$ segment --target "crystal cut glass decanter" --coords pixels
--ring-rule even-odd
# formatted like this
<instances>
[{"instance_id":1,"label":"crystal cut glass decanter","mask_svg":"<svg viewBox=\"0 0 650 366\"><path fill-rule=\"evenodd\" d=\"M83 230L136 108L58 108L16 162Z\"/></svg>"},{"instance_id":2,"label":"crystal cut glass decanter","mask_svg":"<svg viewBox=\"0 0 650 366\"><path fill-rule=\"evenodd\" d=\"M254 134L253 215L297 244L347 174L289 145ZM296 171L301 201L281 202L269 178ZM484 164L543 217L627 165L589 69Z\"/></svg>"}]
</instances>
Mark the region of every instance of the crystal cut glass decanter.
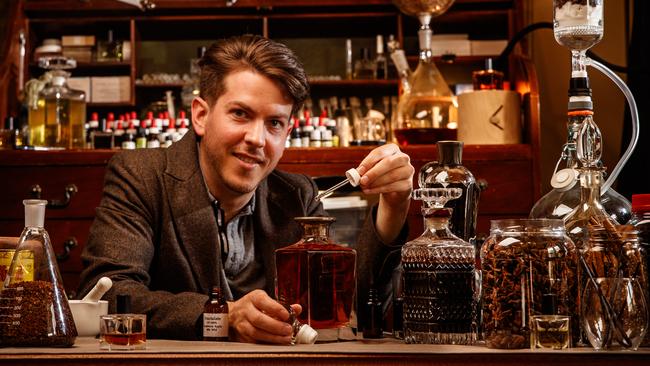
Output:
<instances>
[{"instance_id":1,"label":"crystal cut glass decanter","mask_svg":"<svg viewBox=\"0 0 650 366\"><path fill-rule=\"evenodd\" d=\"M303 309L298 318L301 323L309 325L318 331L318 341L334 341L338 339L349 339L353 337L353 330L356 326L355 300L356 294L356 253L354 249L333 243L329 238L329 227L336 219L332 217L298 217L294 219L302 225L304 232L301 241L275 251L276 271L276 298L285 304L300 304Z\"/></svg>"},{"instance_id":2,"label":"crystal cut glass decanter","mask_svg":"<svg viewBox=\"0 0 650 366\"><path fill-rule=\"evenodd\" d=\"M405 244L402 250L402 258L404 289L403 319L404 339L408 343L453 344L473 344L477 337L475 308L477 300L478 279L475 269L475 250L472 245L451 233L448 226L452 210L443 206L449 200L459 198L462 193L461 188L421 188L413 192L413 199L423 201L422 212L424 218L425 230L421 236Z\"/></svg>"}]
</instances>

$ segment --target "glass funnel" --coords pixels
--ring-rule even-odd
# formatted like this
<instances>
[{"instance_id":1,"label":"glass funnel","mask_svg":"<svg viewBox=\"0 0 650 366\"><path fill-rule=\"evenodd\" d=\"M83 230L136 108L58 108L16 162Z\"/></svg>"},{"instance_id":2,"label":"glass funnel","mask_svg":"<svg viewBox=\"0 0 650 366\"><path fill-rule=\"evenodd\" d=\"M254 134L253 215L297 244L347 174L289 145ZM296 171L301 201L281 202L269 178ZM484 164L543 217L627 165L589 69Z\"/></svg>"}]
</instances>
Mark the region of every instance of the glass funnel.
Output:
<instances>
[{"instance_id":1,"label":"glass funnel","mask_svg":"<svg viewBox=\"0 0 650 366\"><path fill-rule=\"evenodd\" d=\"M421 236L405 244L402 249L401 258L403 270L403 316L404 338L407 343L448 344L472 344L477 340L476 307L480 285L475 267L475 250L472 245L454 235L448 228L452 210L444 207L447 201L459 198L463 191L459 188L422 188L413 191L413 199L422 201L422 213L424 218L425 230Z\"/></svg>"},{"instance_id":2,"label":"glass funnel","mask_svg":"<svg viewBox=\"0 0 650 366\"><path fill-rule=\"evenodd\" d=\"M0 328L0 346L73 346L77 332L67 299L49 236L44 228L45 200L24 200L25 212L25 227L20 237L0 295L0 322L4 323Z\"/></svg>"},{"instance_id":3,"label":"glass funnel","mask_svg":"<svg viewBox=\"0 0 650 366\"><path fill-rule=\"evenodd\" d=\"M598 43L602 39L604 31L603 14L603 0L554 0L554 23L553 21L555 39L560 44L570 49L572 54L572 77L584 77L587 75L586 68L586 51Z\"/></svg>"},{"instance_id":4,"label":"glass funnel","mask_svg":"<svg viewBox=\"0 0 650 366\"><path fill-rule=\"evenodd\" d=\"M403 145L414 144L430 144L442 140L456 140L457 119L456 115L457 103L454 96L445 80L433 61L431 46L432 32L429 25L432 18L445 12L454 2L453 0L393 0L394 4L404 13L418 18L421 24L418 34L420 53L419 63L409 82L410 92L402 94L399 102L401 118L396 118L392 126L393 133L398 142Z\"/></svg>"}]
</instances>

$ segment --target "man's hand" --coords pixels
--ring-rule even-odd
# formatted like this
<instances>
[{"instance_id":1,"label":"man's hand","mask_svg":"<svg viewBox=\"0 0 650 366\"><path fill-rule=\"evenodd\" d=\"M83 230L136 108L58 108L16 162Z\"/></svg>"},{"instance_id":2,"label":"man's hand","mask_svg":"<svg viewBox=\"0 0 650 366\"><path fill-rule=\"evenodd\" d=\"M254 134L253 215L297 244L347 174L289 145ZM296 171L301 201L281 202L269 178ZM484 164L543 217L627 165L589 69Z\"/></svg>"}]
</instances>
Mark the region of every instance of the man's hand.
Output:
<instances>
[{"instance_id":1,"label":"man's hand","mask_svg":"<svg viewBox=\"0 0 650 366\"><path fill-rule=\"evenodd\" d=\"M289 312L280 304L267 295L265 291L261 290L254 290L236 301L228 303L229 307L229 325L231 332L230 338L235 341L254 343L264 343L287 344L291 343L292 327L286 321L289 317ZM295 313L299 314L302 310L300 305L295 304L291 306Z\"/></svg>"},{"instance_id":2,"label":"man's hand","mask_svg":"<svg viewBox=\"0 0 650 366\"><path fill-rule=\"evenodd\" d=\"M372 150L360 164L357 170L361 176L360 185L365 194L380 194L380 199L376 222L377 231L383 241L388 243L396 238L405 222L410 204L410 196L413 189L413 180L414 168L411 164L409 156L402 152L396 144L386 144Z\"/></svg>"}]
</instances>

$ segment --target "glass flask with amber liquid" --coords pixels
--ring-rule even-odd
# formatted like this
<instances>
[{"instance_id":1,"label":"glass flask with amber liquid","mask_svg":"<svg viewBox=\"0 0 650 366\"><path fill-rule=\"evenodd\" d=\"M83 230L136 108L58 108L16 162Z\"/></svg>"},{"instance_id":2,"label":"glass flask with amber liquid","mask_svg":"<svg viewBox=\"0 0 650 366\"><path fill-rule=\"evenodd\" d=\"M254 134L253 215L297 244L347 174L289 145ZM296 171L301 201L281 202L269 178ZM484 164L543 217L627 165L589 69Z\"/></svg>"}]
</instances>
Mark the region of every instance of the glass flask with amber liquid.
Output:
<instances>
[{"instance_id":1,"label":"glass flask with amber liquid","mask_svg":"<svg viewBox=\"0 0 650 366\"><path fill-rule=\"evenodd\" d=\"M336 219L332 217L298 217L294 219L303 227L303 237L296 243L275 251L276 273L276 298L287 304L300 304L303 309L298 318L301 323L309 325L317 331L319 341L333 341L353 338L356 314L355 304L356 292L356 253L354 249L333 243L329 237L329 227Z\"/></svg>"},{"instance_id":2,"label":"glass flask with amber liquid","mask_svg":"<svg viewBox=\"0 0 650 366\"><path fill-rule=\"evenodd\" d=\"M0 287L0 346L63 347L68 347L73 345L77 336L77 332L58 267L56 257L48 234L44 227L46 200L24 200L25 212L25 227L18 241L5 281Z\"/></svg>"},{"instance_id":3,"label":"glass flask with amber liquid","mask_svg":"<svg viewBox=\"0 0 650 366\"><path fill-rule=\"evenodd\" d=\"M413 192L413 199L423 201L422 212L424 218L425 230L421 236L405 244L401 252L401 259L403 270L403 318L404 338L407 343L448 344L473 344L477 339L476 307L480 285L479 277L475 267L476 252L474 246L454 235L448 228L452 210L444 207L448 200L459 198L463 191L459 188L421 188Z\"/></svg>"},{"instance_id":4,"label":"glass flask with amber liquid","mask_svg":"<svg viewBox=\"0 0 650 366\"><path fill-rule=\"evenodd\" d=\"M29 145L37 149L68 149L83 148L85 144L85 129L86 109L85 94L81 91L70 89L67 84L67 79L70 74L64 70L76 67L76 60L61 57L48 57L39 59L39 66L46 69L50 69L51 79L48 85L39 93L35 109L30 109L28 117L29 139Z\"/></svg>"},{"instance_id":5,"label":"glass flask with amber liquid","mask_svg":"<svg viewBox=\"0 0 650 366\"><path fill-rule=\"evenodd\" d=\"M453 4L454 0L394 0L395 5L405 14L418 17L421 24L418 34L420 52L418 65L409 80L410 92L401 95L399 104L401 116L394 121L392 127L393 134L399 143L404 146L414 144L433 144L440 140L455 140L457 135L457 100L433 60L431 49L432 31L429 26L432 17L442 14Z\"/></svg>"}]
</instances>

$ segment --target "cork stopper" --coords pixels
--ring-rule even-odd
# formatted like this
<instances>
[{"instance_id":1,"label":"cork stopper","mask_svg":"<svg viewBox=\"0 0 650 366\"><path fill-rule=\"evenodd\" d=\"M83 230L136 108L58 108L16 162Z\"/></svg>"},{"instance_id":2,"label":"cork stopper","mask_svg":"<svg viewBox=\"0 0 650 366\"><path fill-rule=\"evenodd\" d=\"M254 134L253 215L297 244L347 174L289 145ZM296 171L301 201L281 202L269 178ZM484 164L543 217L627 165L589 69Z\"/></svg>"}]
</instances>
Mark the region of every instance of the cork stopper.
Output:
<instances>
[{"instance_id":1,"label":"cork stopper","mask_svg":"<svg viewBox=\"0 0 650 366\"><path fill-rule=\"evenodd\" d=\"M317 331L310 326L306 324L302 324L299 330L296 335L296 344L314 344L318 336Z\"/></svg>"}]
</instances>

